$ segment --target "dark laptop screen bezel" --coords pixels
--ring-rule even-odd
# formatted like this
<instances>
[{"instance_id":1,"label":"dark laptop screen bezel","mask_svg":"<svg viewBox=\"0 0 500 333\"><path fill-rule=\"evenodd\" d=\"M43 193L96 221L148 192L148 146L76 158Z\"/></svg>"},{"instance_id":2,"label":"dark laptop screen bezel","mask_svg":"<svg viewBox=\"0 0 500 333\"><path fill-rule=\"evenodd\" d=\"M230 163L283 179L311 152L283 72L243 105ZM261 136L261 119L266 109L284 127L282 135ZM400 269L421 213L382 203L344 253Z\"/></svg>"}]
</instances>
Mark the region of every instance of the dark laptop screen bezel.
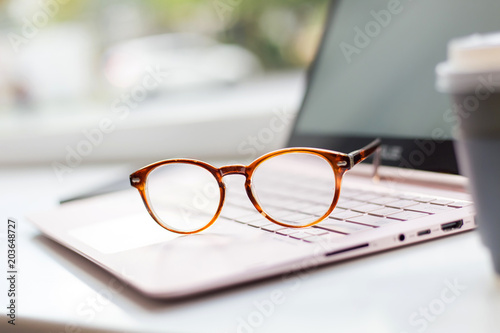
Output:
<instances>
[{"instance_id":1,"label":"dark laptop screen bezel","mask_svg":"<svg viewBox=\"0 0 500 333\"><path fill-rule=\"evenodd\" d=\"M382 165L420 170L453 174L459 174L456 155L454 149L453 140L436 138L432 139L417 139L401 138L382 135ZM289 147L295 147L299 146L323 148L345 152L349 152L360 148L375 138L366 136L350 136L331 134L299 133L298 124L301 120L310 95L311 83L315 77L315 73L320 70L318 60L325 47L327 34L332 33L331 26L340 0L330 2L322 37L316 55L307 72L306 85L306 90L287 145Z\"/></svg>"}]
</instances>

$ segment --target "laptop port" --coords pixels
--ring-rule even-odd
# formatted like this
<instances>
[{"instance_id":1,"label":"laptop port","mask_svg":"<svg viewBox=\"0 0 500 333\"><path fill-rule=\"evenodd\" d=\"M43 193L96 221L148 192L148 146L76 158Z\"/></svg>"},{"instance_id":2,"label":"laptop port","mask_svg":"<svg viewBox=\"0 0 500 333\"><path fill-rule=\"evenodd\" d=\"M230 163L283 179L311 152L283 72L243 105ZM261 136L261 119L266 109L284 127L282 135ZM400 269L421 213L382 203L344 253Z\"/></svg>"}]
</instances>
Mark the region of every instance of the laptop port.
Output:
<instances>
[{"instance_id":1,"label":"laptop port","mask_svg":"<svg viewBox=\"0 0 500 333\"><path fill-rule=\"evenodd\" d=\"M417 234L417 236L421 236L430 234L431 232L431 230L430 229L426 229L426 230L419 231Z\"/></svg>"},{"instance_id":2,"label":"laptop port","mask_svg":"<svg viewBox=\"0 0 500 333\"><path fill-rule=\"evenodd\" d=\"M400 240L398 241L402 241L401 242L405 240L405 235L404 234L400 234L398 238Z\"/></svg>"},{"instance_id":3,"label":"laptop port","mask_svg":"<svg viewBox=\"0 0 500 333\"><path fill-rule=\"evenodd\" d=\"M441 225L441 229L446 232L449 231L456 229L460 229L463 225L463 219L447 223Z\"/></svg>"}]
</instances>

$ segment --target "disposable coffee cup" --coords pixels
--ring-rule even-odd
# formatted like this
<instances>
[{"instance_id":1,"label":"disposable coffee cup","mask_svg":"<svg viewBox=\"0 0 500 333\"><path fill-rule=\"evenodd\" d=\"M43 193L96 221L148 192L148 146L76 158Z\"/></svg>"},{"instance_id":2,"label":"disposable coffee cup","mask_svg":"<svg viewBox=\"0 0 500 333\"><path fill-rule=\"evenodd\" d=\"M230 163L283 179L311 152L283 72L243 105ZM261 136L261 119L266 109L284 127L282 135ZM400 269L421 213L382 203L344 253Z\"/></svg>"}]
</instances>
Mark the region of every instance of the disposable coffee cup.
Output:
<instances>
[{"instance_id":1,"label":"disposable coffee cup","mask_svg":"<svg viewBox=\"0 0 500 333\"><path fill-rule=\"evenodd\" d=\"M477 213L476 217L478 228L484 244L489 248L496 272L500 275L500 33L484 35L475 35L451 41L448 45L448 58L447 62L439 64L436 69L438 91L449 94L451 99L457 125L455 131L455 148L461 173L469 178L470 185L469 189L473 197Z\"/></svg>"}]
</instances>

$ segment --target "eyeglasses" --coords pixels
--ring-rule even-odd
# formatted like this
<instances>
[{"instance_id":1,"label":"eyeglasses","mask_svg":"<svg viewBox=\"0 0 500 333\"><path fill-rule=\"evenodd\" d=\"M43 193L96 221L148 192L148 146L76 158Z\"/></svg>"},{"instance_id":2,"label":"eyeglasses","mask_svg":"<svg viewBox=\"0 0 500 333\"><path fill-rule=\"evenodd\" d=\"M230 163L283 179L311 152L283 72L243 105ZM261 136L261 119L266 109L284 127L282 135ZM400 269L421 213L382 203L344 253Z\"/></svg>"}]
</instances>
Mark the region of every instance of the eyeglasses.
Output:
<instances>
[{"instance_id":1,"label":"eyeglasses","mask_svg":"<svg viewBox=\"0 0 500 333\"><path fill-rule=\"evenodd\" d=\"M191 159L173 159L160 161L141 168L130 175L131 185L138 189L146 208L153 219L161 226L167 230L181 234L190 234L199 232L211 226L220 215L225 200L226 188L223 176L236 174L245 176L245 189L248 197L253 205L261 215L270 221L285 227L297 228L311 226L320 222L329 216L335 207L339 198L342 178L344 173L379 149L381 142L379 138L364 147L348 154L329 150L310 148L287 148L268 153L258 158L248 165L230 165L217 168L207 163ZM373 164L378 167L378 157Z\"/></svg>"}]
</instances>

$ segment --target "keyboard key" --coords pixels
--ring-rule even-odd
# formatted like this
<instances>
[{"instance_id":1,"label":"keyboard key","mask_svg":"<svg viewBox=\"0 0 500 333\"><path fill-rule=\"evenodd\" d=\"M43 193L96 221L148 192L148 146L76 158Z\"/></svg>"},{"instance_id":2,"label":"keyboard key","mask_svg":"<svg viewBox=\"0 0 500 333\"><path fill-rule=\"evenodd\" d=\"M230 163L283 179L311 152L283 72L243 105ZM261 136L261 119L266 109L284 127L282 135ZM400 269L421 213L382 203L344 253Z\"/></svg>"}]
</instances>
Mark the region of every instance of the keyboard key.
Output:
<instances>
[{"instance_id":1,"label":"keyboard key","mask_svg":"<svg viewBox=\"0 0 500 333\"><path fill-rule=\"evenodd\" d=\"M346 234L350 234L355 233L361 231L372 229L372 227L362 225L343 221L329 219L314 226L315 227L323 229Z\"/></svg>"},{"instance_id":2,"label":"keyboard key","mask_svg":"<svg viewBox=\"0 0 500 333\"><path fill-rule=\"evenodd\" d=\"M311 236L311 235L303 231L296 230L298 231L289 234L289 237L302 240L303 239Z\"/></svg>"},{"instance_id":3,"label":"keyboard key","mask_svg":"<svg viewBox=\"0 0 500 333\"><path fill-rule=\"evenodd\" d=\"M403 208L418 204L419 203L411 200L397 200L399 201L394 201L387 204L387 206L393 207L396 208Z\"/></svg>"},{"instance_id":4,"label":"keyboard key","mask_svg":"<svg viewBox=\"0 0 500 333\"><path fill-rule=\"evenodd\" d=\"M397 198L388 196L385 196L381 197L374 199L369 202L382 205L385 205L391 202L394 202L400 200Z\"/></svg>"},{"instance_id":5,"label":"keyboard key","mask_svg":"<svg viewBox=\"0 0 500 333\"><path fill-rule=\"evenodd\" d=\"M436 199L431 202L432 204L443 205L447 205L453 203L453 200L447 199Z\"/></svg>"},{"instance_id":6,"label":"keyboard key","mask_svg":"<svg viewBox=\"0 0 500 333\"><path fill-rule=\"evenodd\" d=\"M313 221L319 217L315 216L312 216L314 215L298 212L293 212L292 214L284 215L276 218L278 221L286 224L295 225L300 225L309 224L307 222L313 222ZM308 221L306 222L301 222L302 221Z\"/></svg>"},{"instance_id":7,"label":"keyboard key","mask_svg":"<svg viewBox=\"0 0 500 333\"><path fill-rule=\"evenodd\" d=\"M360 212L366 213L383 208L383 206L375 204L367 203L367 204L359 206L352 208L352 210Z\"/></svg>"},{"instance_id":8,"label":"keyboard key","mask_svg":"<svg viewBox=\"0 0 500 333\"><path fill-rule=\"evenodd\" d=\"M293 233L300 231L302 229L294 228L285 228L277 230L276 229L276 233L287 236Z\"/></svg>"},{"instance_id":9,"label":"keyboard key","mask_svg":"<svg viewBox=\"0 0 500 333\"><path fill-rule=\"evenodd\" d=\"M297 200L293 198L287 198L280 196L276 196L272 195L274 196L263 196L261 201L265 202L266 206L270 206L282 208L284 209L292 206L293 203Z\"/></svg>"},{"instance_id":10,"label":"keyboard key","mask_svg":"<svg viewBox=\"0 0 500 333\"><path fill-rule=\"evenodd\" d=\"M290 217L296 214L302 214L285 208L280 208L278 209L274 209L272 215L275 219L284 221L288 219L288 217ZM303 214L299 217L302 218L304 218L304 216L309 216L307 215Z\"/></svg>"},{"instance_id":11,"label":"keyboard key","mask_svg":"<svg viewBox=\"0 0 500 333\"><path fill-rule=\"evenodd\" d=\"M346 236L345 234L342 234L334 232L327 232L326 234L320 235L316 235L303 238L304 241L316 243L327 243L334 242L340 238L342 238Z\"/></svg>"},{"instance_id":12,"label":"keyboard key","mask_svg":"<svg viewBox=\"0 0 500 333\"><path fill-rule=\"evenodd\" d=\"M335 212L329 216L329 218L333 218L341 220L363 215L363 213L347 210L344 211L339 213L335 213Z\"/></svg>"},{"instance_id":13,"label":"keyboard key","mask_svg":"<svg viewBox=\"0 0 500 333\"><path fill-rule=\"evenodd\" d=\"M455 201L455 202L448 204L448 206L456 208L460 208L470 206L474 203L466 201Z\"/></svg>"},{"instance_id":14,"label":"keyboard key","mask_svg":"<svg viewBox=\"0 0 500 333\"><path fill-rule=\"evenodd\" d=\"M292 234L301 233L307 233L307 235L303 237L317 236L327 234L329 233L329 231L321 229L315 228L310 228L312 227L308 228L288 228L277 230L276 233L287 236L291 236Z\"/></svg>"},{"instance_id":15,"label":"keyboard key","mask_svg":"<svg viewBox=\"0 0 500 333\"><path fill-rule=\"evenodd\" d=\"M420 203L420 204L408 207L406 209L414 211L422 212L431 214L435 214L452 210L456 209L455 208L446 206L443 206L426 203Z\"/></svg>"},{"instance_id":16,"label":"keyboard key","mask_svg":"<svg viewBox=\"0 0 500 333\"><path fill-rule=\"evenodd\" d=\"M341 192L341 198L354 198L359 195L360 195L366 192L364 192L357 190L350 189L346 188L343 188Z\"/></svg>"},{"instance_id":17,"label":"keyboard key","mask_svg":"<svg viewBox=\"0 0 500 333\"><path fill-rule=\"evenodd\" d=\"M300 210L302 212L311 214L316 215L320 215L318 214L324 215L322 214L326 213L328 207L325 207L325 205L318 205L312 204L314 205L309 205L309 206ZM336 210L340 210L344 211L344 209L338 208L336 207L334 211Z\"/></svg>"},{"instance_id":18,"label":"keyboard key","mask_svg":"<svg viewBox=\"0 0 500 333\"><path fill-rule=\"evenodd\" d=\"M364 202L356 200L350 199L340 198L337 204L338 207L347 209L365 204Z\"/></svg>"},{"instance_id":19,"label":"keyboard key","mask_svg":"<svg viewBox=\"0 0 500 333\"><path fill-rule=\"evenodd\" d=\"M388 215L397 213L403 211L400 209L388 207L386 207L381 209L375 210L370 212L371 215L382 216L388 216Z\"/></svg>"},{"instance_id":20,"label":"keyboard key","mask_svg":"<svg viewBox=\"0 0 500 333\"><path fill-rule=\"evenodd\" d=\"M327 233L329 232L323 229L317 228L307 228L303 230L310 235L314 235L317 236L325 234L329 234Z\"/></svg>"},{"instance_id":21,"label":"keyboard key","mask_svg":"<svg viewBox=\"0 0 500 333\"><path fill-rule=\"evenodd\" d=\"M382 217L375 216L369 215L365 215L356 217L348 220L351 222L359 223L375 227L378 227L387 224L394 223L398 223L396 222L398 221L389 219Z\"/></svg>"},{"instance_id":22,"label":"keyboard key","mask_svg":"<svg viewBox=\"0 0 500 333\"><path fill-rule=\"evenodd\" d=\"M272 232L274 232L280 230L285 229L287 228L274 223L270 223L270 224L262 226L261 229Z\"/></svg>"},{"instance_id":23,"label":"keyboard key","mask_svg":"<svg viewBox=\"0 0 500 333\"><path fill-rule=\"evenodd\" d=\"M423 196L419 196L419 197L412 199L419 202L427 203L435 200L437 199L433 197Z\"/></svg>"},{"instance_id":24,"label":"keyboard key","mask_svg":"<svg viewBox=\"0 0 500 333\"><path fill-rule=\"evenodd\" d=\"M397 196L401 199L411 200L415 200L418 196L418 195L406 193L404 193Z\"/></svg>"},{"instance_id":25,"label":"keyboard key","mask_svg":"<svg viewBox=\"0 0 500 333\"><path fill-rule=\"evenodd\" d=\"M367 193L361 194L354 197L353 198L357 200L363 201L372 202L372 200L382 197L383 195L378 193L368 192Z\"/></svg>"},{"instance_id":26,"label":"keyboard key","mask_svg":"<svg viewBox=\"0 0 500 333\"><path fill-rule=\"evenodd\" d=\"M345 212L349 210L347 209L342 208L338 207L335 207L331 214L335 214Z\"/></svg>"},{"instance_id":27,"label":"keyboard key","mask_svg":"<svg viewBox=\"0 0 500 333\"><path fill-rule=\"evenodd\" d=\"M238 222L243 223L247 223L256 221L260 220L270 222L263 217L263 216L256 212L249 215L244 216L235 218L231 217L227 217L235 220Z\"/></svg>"},{"instance_id":28,"label":"keyboard key","mask_svg":"<svg viewBox=\"0 0 500 333\"><path fill-rule=\"evenodd\" d=\"M393 218L404 221L406 221L422 217L430 216L428 214L419 212L411 211L403 211L401 212L389 215L388 217Z\"/></svg>"},{"instance_id":29,"label":"keyboard key","mask_svg":"<svg viewBox=\"0 0 500 333\"><path fill-rule=\"evenodd\" d=\"M294 199L287 202L286 205L279 205L279 207L286 207L287 209L300 212L304 212L304 208L305 209L314 205L314 203L308 202L301 200Z\"/></svg>"},{"instance_id":30,"label":"keyboard key","mask_svg":"<svg viewBox=\"0 0 500 333\"><path fill-rule=\"evenodd\" d=\"M270 221L264 218L253 221L247 223L247 224L254 227L260 228L262 227L270 224Z\"/></svg>"}]
</instances>

